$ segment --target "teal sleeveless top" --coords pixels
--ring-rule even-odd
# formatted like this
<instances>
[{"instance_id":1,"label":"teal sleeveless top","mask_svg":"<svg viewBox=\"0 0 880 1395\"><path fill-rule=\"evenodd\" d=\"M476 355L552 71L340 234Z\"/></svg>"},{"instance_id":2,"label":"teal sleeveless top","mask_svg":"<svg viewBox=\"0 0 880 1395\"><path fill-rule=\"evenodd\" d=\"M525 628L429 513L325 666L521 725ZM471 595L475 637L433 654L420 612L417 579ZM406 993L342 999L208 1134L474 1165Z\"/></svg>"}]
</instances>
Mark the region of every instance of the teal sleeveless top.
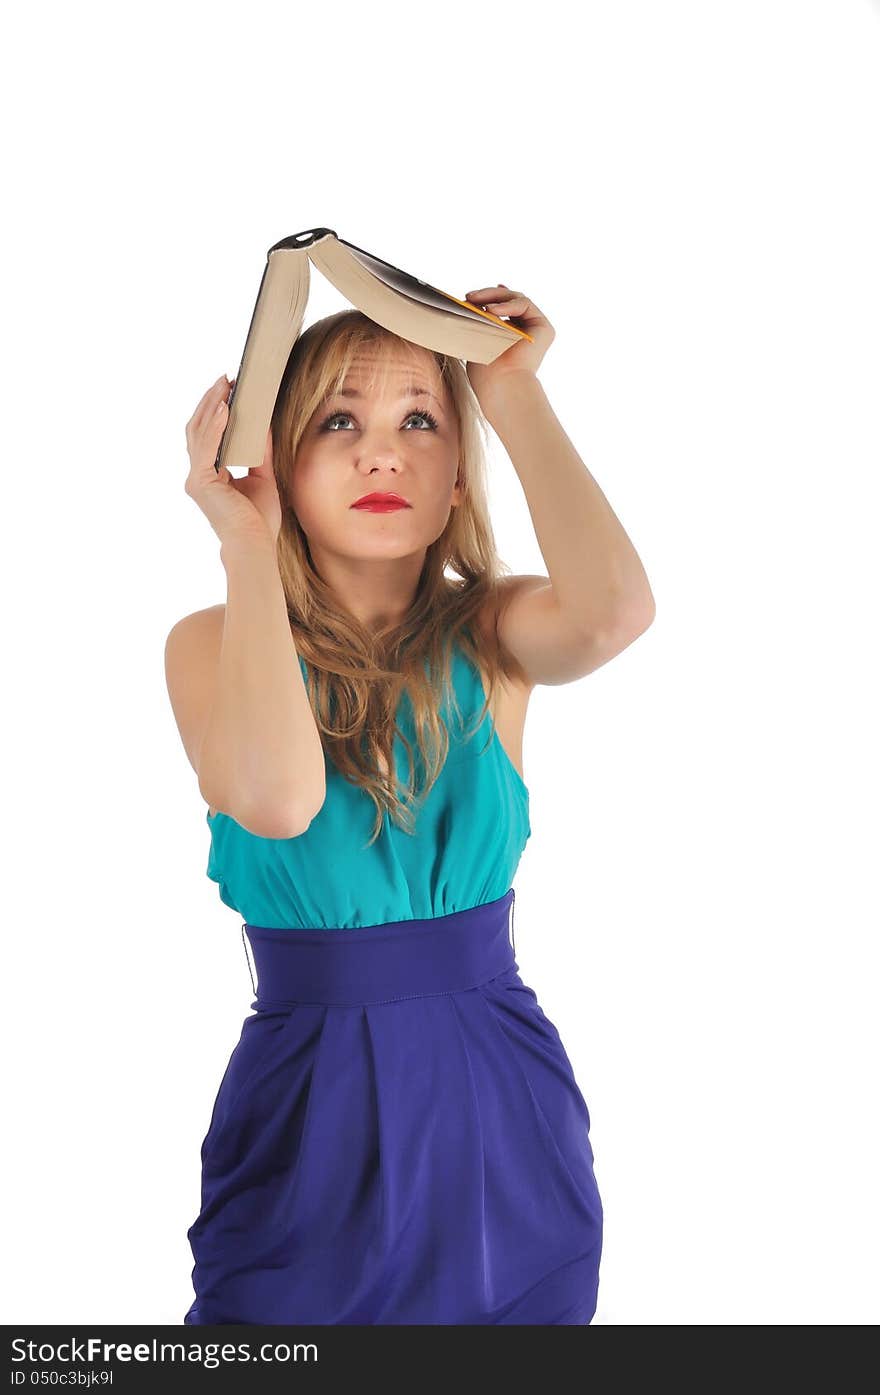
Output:
<instances>
[{"instance_id":1,"label":"teal sleeveless top","mask_svg":"<svg viewBox=\"0 0 880 1395\"><path fill-rule=\"evenodd\" d=\"M221 900L251 925L279 929L343 929L446 915L500 898L510 888L530 831L528 789L500 743L489 711L467 741L485 699L480 671L456 643L452 655L451 675L461 716L445 700L441 712L449 733L449 751L438 778L416 812L413 834L398 827L384 810L381 832L368 848L377 811L372 799L341 776L325 753L326 799L304 834L294 838L268 839L251 833L223 812L206 813L211 835L207 876L218 883ZM403 691L397 714L398 725L406 735L421 769L408 692ZM404 787L410 766L400 732L395 735L394 756L398 779ZM305 680L307 664L299 657Z\"/></svg>"}]
</instances>

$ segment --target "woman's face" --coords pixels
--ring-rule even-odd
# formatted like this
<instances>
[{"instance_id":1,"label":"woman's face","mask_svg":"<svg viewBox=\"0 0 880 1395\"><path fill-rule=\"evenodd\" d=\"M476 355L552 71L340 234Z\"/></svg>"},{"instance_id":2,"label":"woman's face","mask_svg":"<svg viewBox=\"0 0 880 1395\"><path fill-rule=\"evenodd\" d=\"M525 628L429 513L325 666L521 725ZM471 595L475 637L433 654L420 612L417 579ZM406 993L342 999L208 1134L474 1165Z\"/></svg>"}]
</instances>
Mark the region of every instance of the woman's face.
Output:
<instances>
[{"instance_id":1,"label":"woman's face","mask_svg":"<svg viewBox=\"0 0 880 1395\"><path fill-rule=\"evenodd\" d=\"M382 352L388 368L372 385L369 380L376 360L365 352L354 361L340 395L328 399L313 416L299 445L291 483L291 501L317 564L321 551L352 560L388 560L419 555L444 532L451 508L460 503L458 427L448 392L434 360L427 353L415 364L393 347ZM380 512L351 507L361 496L370 493L394 492L408 501L409 507Z\"/></svg>"}]
</instances>

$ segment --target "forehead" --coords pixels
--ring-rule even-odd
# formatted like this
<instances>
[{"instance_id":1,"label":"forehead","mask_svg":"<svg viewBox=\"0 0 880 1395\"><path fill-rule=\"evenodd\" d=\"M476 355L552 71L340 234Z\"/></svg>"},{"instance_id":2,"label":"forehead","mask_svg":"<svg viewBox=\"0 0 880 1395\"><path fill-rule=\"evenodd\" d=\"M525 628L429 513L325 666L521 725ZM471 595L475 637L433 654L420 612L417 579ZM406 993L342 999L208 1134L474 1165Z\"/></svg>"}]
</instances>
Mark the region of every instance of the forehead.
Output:
<instances>
[{"instance_id":1,"label":"forehead","mask_svg":"<svg viewBox=\"0 0 880 1395\"><path fill-rule=\"evenodd\" d=\"M381 395L396 399L406 396L427 395L442 405L445 399L444 385L435 360L426 353L421 354L415 346L411 353L402 352L396 347L373 353L358 352L352 362L337 395L352 398Z\"/></svg>"}]
</instances>

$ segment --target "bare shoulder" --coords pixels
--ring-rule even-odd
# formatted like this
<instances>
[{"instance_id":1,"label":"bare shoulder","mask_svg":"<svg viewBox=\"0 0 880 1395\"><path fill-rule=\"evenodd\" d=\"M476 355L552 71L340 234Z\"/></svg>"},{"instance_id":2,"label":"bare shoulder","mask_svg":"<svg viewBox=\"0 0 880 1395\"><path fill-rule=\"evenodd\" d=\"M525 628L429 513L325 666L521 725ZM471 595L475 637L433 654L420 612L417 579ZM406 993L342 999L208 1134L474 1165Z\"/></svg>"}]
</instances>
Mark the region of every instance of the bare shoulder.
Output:
<instances>
[{"instance_id":1,"label":"bare shoulder","mask_svg":"<svg viewBox=\"0 0 880 1395\"><path fill-rule=\"evenodd\" d=\"M198 757L206 715L212 699L223 632L225 605L221 603L187 615L173 625L166 639L164 656L166 684L175 720L189 761L198 775Z\"/></svg>"},{"instance_id":2,"label":"bare shoulder","mask_svg":"<svg viewBox=\"0 0 880 1395\"><path fill-rule=\"evenodd\" d=\"M168 633L165 644L165 665L169 688L173 685L176 690L184 685L188 678L192 678L192 667L218 656L224 626L225 604L219 604L188 614L176 622ZM172 692L171 696L173 704L176 693Z\"/></svg>"},{"instance_id":3,"label":"bare shoulder","mask_svg":"<svg viewBox=\"0 0 880 1395\"><path fill-rule=\"evenodd\" d=\"M222 603L204 608L183 617L172 626L168 638L178 638L182 635L189 635L201 631L208 631L224 618L226 606Z\"/></svg>"}]
</instances>

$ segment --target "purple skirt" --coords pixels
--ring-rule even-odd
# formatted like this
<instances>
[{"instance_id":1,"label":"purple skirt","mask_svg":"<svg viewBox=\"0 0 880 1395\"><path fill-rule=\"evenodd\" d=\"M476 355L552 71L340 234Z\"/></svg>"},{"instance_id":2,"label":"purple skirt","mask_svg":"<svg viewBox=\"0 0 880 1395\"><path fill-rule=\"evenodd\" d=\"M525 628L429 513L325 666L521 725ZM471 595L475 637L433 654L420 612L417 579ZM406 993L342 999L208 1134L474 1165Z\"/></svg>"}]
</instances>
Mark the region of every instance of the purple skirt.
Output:
<instances>
[{"instance_id":1,"label":"purple skirt","mask_svg":"<svg viewBox=\"0 0 880 1395\"><path fill-rule=\"evenodd\" d=\"M258 977L257 995L222 1079L201 1151L201 1208L187 1234L195 1261L192 1274L195 1297L184 1324L589 1324L595 1313L602 1242L602 1205L594 1175L589 1113L557 1031L519 975L510 933L514 888L497 900L450 915L337 930L278 930L245 925Z\"/></svg>"}]
</instances>

